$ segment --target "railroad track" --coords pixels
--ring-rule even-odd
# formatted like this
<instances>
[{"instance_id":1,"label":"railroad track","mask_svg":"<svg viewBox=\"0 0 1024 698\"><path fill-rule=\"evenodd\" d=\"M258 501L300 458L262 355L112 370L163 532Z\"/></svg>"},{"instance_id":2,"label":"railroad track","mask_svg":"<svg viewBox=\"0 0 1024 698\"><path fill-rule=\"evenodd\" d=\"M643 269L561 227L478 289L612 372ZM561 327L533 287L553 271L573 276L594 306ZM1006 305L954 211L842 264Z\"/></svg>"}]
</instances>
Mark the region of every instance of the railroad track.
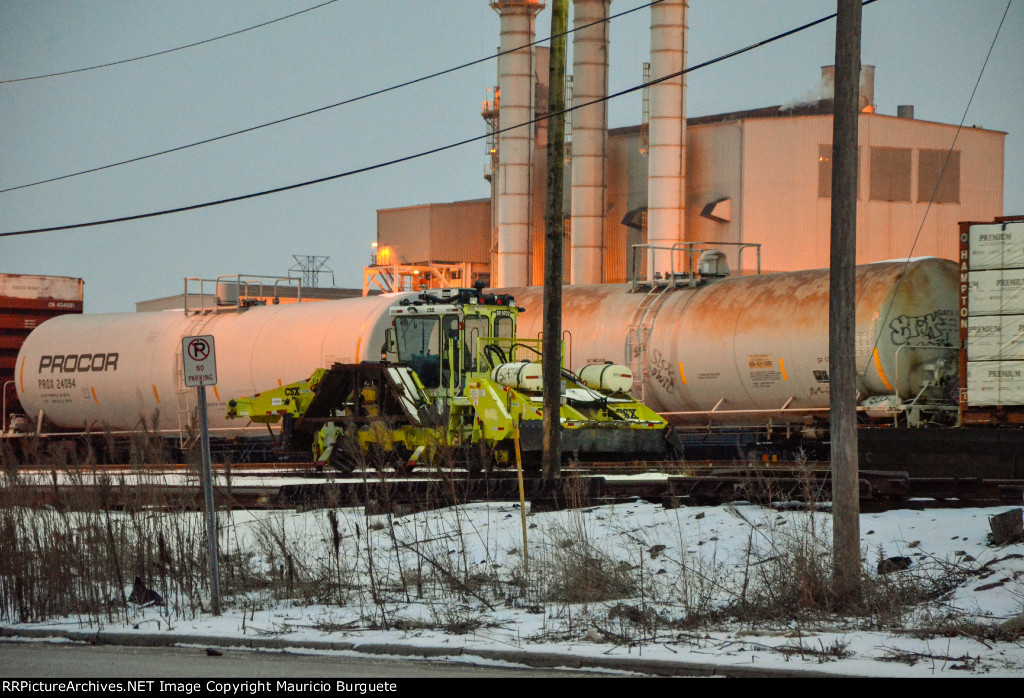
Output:
<instances>
[{"instance_id":1,"label":"railroad track","mask_svg":"<svg viewBox=\"0 0 1024 698\"><path fill-rule=\"evenodd\" d=\"M750 501L767 504L828 503L831 495L831 476L825 463L775 463L765 467L721 462L652 464L644 462L569 466L558 481L527 476L524 481L525 496L534 510L557 509L627 501L638 498L659 502L670 508L693 505L716 505L734 501ZM364 506L369 513L433 508L480 501L519 501L518 481L513 470L469 479L463 472L359 472L343 476L304 464L286 465L271 463L216 467L215 501L219 507L255 509L294 509L342 506ZM197 471L187 465L155 466L106 466L81 470L23 469L15 483L6 480L0 490L0 506L25 505L76 509L103 508L200 509L203 501ZM991 506L1024 503L1024 480L965 477L918 478L899 471L860 471L860 498L862 512L907 508Z\"/></svg>"}]
</instances>

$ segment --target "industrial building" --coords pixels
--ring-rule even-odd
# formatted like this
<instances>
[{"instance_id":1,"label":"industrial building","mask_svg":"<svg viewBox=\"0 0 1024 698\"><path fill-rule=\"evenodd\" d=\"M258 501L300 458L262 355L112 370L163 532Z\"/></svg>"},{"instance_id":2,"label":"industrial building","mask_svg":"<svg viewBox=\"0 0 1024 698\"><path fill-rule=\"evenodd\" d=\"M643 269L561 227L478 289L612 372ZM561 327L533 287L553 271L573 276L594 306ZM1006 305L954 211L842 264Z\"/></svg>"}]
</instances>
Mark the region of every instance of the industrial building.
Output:
<instances>
[{"instance_id":1,"label":"industrial building","mask_svg":"<svg viewBox=\"0 0 1024 698\"><path fill-rule=\"evenodd\" d=\"M733 242L725 251L733 274L824 268L829 261L833 68L825 65L821 73L820 99L808 103L772 106L725 114L685 118L685 81L682 76L653 85L644 96L644 115L637 126L608 129L606 102L573 110L567 132L565 282L570 283L616 283L679 271L688 261L666 251L675 244ZM502 130L543 115L547 105L548 49L534 47L499 57L497 83L481 114L494 134L485 175L491 184L491 199L380 210L373 262L367 269L363 291L466 284L466 277L504 287L542 284L547 130L543 121L521 129ZM901 105L895 114L878 113L874 98L874 66L862 66L861 91L857 264L922 255L956 258L958 221L991 219L1003 215L1004 132L916 119L912 105ZM579 107L607 94L607 22L573 33L572 104ZM686 0L667 0L652 7L650 79L680 72L685 65ZM496 0L491 3L499 15L502 51L534 41L534 16L543 4L535 0ZM579 27L608 16L609 0L573 0L574 24ZM640 249L635 245L651 245L662 250Z\"/></svg>"}]
</instances>

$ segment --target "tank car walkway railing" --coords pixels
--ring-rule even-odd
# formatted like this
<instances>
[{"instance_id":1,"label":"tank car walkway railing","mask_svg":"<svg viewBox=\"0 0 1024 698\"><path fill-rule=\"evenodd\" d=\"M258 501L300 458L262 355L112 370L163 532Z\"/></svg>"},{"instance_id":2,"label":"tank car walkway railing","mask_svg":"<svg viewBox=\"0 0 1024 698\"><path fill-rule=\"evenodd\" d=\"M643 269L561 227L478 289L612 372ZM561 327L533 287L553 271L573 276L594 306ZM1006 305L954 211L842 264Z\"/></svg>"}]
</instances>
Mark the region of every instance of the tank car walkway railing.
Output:
<instances>
[{"instance_id":1,"label":"tank car walkway railing","mask_svg":"<svg viewBox=\"0 0 1024 698\"><path fill-rule=\"evenodd\" d=\"M253 305L264 305L269 299L272 304L277 305L282 296L279 290L282 284L289 287L294 284L296 302L303 302L302 293L302 280L292 277L281 277L241 274L220 275L215 279L203 279L199 277L185 277L184 282L184 310L186 315L217 313L229 311L237 311ZM213 285L214 293L207 293L207 284ZM198 295L194 289L198 283Z\"/></svg>"},{"instance_id":2,"label":"tank car walkway railing","mask_svg":"<svg viewBox=\"0 0 1024 698\"><path fill-rule=\"evenodd\" d=\"M720 242L708 241L710 242L678 242L669 247L647 244L633 244L631 266L633 272L631 281L632 291L646 290L648 286L666 285L670 288L685 285L694 288L703 277L698 268L698 263L703 253L711 251L722 251L718 248L737 249L737 267L740 272L743 268L742 260L744 251L749 248L756 249L756 263L755 272L758 276L761 272L761 243ZM664 276L653 270L648 275L652 278L646 279L640 278L643 266L638 263L638 254L642 251L669 251L670 269ZM676 260L682 254L686 259L681 265L684 269L676 270ZM719 278L725 274L716 274L713 278Z\"/></svg>"}]
</instances>

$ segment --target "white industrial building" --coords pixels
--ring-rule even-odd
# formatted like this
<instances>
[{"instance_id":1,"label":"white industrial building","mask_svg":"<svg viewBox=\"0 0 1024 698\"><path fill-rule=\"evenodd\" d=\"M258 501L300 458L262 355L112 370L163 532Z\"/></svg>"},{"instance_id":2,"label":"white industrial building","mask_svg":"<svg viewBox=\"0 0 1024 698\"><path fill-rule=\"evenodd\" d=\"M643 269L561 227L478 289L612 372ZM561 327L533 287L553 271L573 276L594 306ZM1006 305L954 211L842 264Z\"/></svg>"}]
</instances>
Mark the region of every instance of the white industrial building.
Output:
<instances>
[{"instance_id":1,"label":"white industrial building","mask_svg":"<svg viewBox=\"0 0 1024 698\"><path fill-rule=\"evenodd\" d=\"M634 257L633 246L646 243L666 248L678 243L724 242L760 245L760 271L784 271L826 267L829 263L832 99L685 119L685 83L681 77L651 86L643 124L608 130L604 102L571 113L571 157L566 174L566 283L612 283L667 273L685 262L667 252L642 251ZM1003 215L1004 132L914 119L913 106L900 106L897 116L877 113L874 104L874 66L862 67L861 86L857 263L921 256L956 257L958 221L987 220ZM378 215L377 265L369 268L364 290L436 285L482 277L496 287L542 284L547 128L542 122L495 136L488 171L491 200L447 203L443 215L415 214L421 207L381 210ZM548 49L536 48L510 53L498 61L498 84L482 115L494 131L541 116L547 105ZM667 0L652 7L650 79L679 72L685 64L686 1ZM607 27L607 22L573 34L573 104L585 104L607 93ZM543 4L536 0L496 0L491 3L500 16L502 49L525 45L534 40L534 16ZM574 23L585 24L607 16L610 0L573 0ZM753 272L759 263L754 249L727 249L732 271ZM822 68L822 93L827 96L834 80L831 67Z\"/></svg>"}]
</instances>

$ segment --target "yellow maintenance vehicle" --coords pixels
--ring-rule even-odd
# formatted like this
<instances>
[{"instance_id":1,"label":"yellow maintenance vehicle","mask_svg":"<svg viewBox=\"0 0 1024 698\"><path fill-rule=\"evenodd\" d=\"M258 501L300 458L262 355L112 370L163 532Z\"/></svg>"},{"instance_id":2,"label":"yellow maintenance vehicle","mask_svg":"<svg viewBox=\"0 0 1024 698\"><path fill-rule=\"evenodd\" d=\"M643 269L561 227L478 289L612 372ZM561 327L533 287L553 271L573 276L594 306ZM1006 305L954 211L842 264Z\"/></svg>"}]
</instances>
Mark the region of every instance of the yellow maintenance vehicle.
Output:
<instances>
[{"instance_id":1,"label":"yellow maintenance vehicle","mask_svg":"<svg viewBox=\"0 0 1024 698\"><path fill-rule=\"evenodd\" d=\"M542 451L543 407L540 340L515 337L518 308L513 296L482 293L482 289L447 288L406 299L392 309L380 363L338 364L316 370L309 379L229 401L227 416L270 425L282 423L281 444L289 449L309 449L316 463L348 470L365 463L372 466L463 465L472 469L515 464L517 447L525 467L537 466ZM634 381L628 367L593 363L574 373L564 367L564 344L561 358L563 391L560 414L562 452L568 458L585 461L664 458L670 441L667 421L628 394Z\"/></svg>"}]
</instances>

